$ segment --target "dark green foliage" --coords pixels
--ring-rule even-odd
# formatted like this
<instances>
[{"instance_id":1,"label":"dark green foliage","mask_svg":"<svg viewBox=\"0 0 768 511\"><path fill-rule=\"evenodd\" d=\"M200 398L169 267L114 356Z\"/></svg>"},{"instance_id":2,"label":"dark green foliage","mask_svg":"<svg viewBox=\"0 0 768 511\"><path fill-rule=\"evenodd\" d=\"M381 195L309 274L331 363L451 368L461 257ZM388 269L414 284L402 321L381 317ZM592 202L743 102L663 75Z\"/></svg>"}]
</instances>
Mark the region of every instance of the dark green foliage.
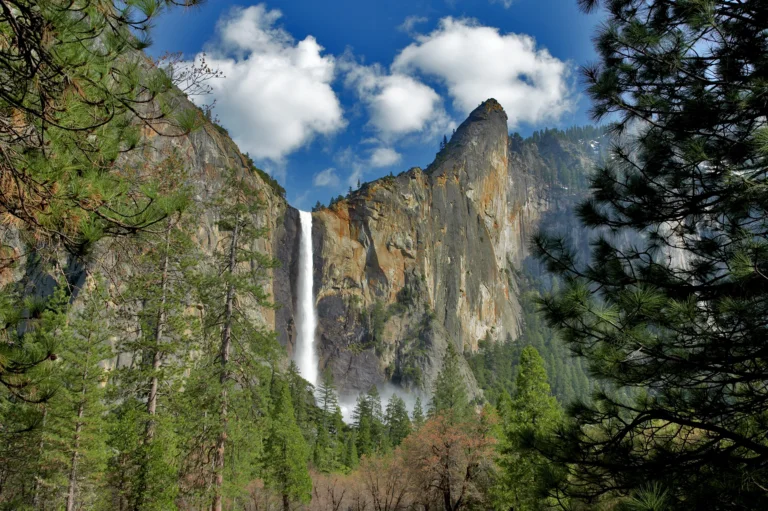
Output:
<instances>
[{"instance_id":1,"label":"dark green foliage","mask_svg":"<svg viewBox=\"0 0 768 511\"><path fill-rule=\"evenodd\" d=\"M412 420L413 428L417 430L421 428L425 421L425 417L422 404L420 397L417 397L415 402L414 407L412 414Z\"/></svg>"},{"instance_id":2,"label":"dark green foliage","mask_svg":"<svg viewBox=\"0 0 768 511\"><path fill-rule=\"evenodd\" d=\"M551 394L544 362L535 348L528 346L522 350L519 362L519 370L515 383L515 391L511 399L506 392L500 400L498 408L502 421L503 434L498 462L501 470L497 488L497 505L522 511L528 511L547 508L540 496L540 490L543 485L542 473L545 466L545 460L536 450L530 448L528 438L533 437L547 438L561 421L562 412L556 400Z\"/></svg>"},{"instance_id":3,"label":"dark green foliage","mask_svg":"<svg viewBox=\"0 0 768 511\"><path fill-rule=\"evenodd\" d=\"M577 498L594 499L605 495L624 496L655 483L665 490L670 509L760 509L768 507L766 460L768 456L768 396L763 389L768 377L765 319L768 315L768 196L766 192L766 70L768 66L768 3L757 0L727 2L617 0L608 3L606 23L595 39L600 62L584 70L596 119L611 114L617 132L634 133L636 139L613 150L613 157L597 168L591 182L592 194L577 210L583 225L598 229L588 263L579 262L565 241L540 235L535 241L536 250L550 270L560 274L565 287L555 296L542 300L548 322L558 329L572 350L586 359L593 374L613 387L633 389L631 400L609 391L596 393L593 404L572 407L572 426L559 433L559 441L546 450L549 457L564 462L557 490ZM594 7L601 3L584 0L583 5Z\"/></svg>"},{"instance_id":4,"label":"dark green foliage","mask_svg":"<svg viewBox=\"0 0 768 511\"><path fill-rule=\"evenodd\" d=\"M304 434L305 437L309 442L315 433L314 429L317 416L315 408L315 396L313 386L301 376L297 365L292 360L285 376L291 396L297 423Z\"/></svg>"},{"instance_id":5,"label":"dark green foliage","mask_svg":"<svg viewBox=\"0 0 768 511\"><path fill-rule=\"evenodd\" d=\"M316 438L313 451L313 458L315 466L320 471L327 472L340 470L345 463L345 426L342 419L336 390L331 369L327 369L323 372L322 379L315 392L317 412L313 426L316 433Z\"/></svg>"},{"instance_id":6,"label":"dark green foliage","mask_svg":"<svg viewBox=\"0 0 768 511\"><path fill-rule=\"evenodd\" d=\"M108 377L102 362L114 356L109 340L116 333L112 324L115 320L114 309L104 306L107 300L106 285L92 277L88 297L70 322L69 327L62 334L62 352L58 378L61 384L57 393L48 404L48 416L44 431L49 434L49 445L45 448L46 465L51 469L55 467L56 474L49 482L48 489L59 488L51 497L55 499L62 493L67 495L67 507L81 507L95 509L101 505L104 497L104 478L108 456L106 447L105 394L104 384Z\"/></svg>"},{"instance_id":7,"label":"dark green foliage","mask_svg":"<svg viewBox=\"0 0 768 511\"><path fill-rule=\"evenodd\" d=\"M99 364L112 354L107 341L113 333L108 326L110 311L104 309L103 297L97 288L85 304L67 322L67 295L62 287L58 287L51 296L37 307L28 308L30 317L25 320L26 333L15 342L34 344L45 350L56 348L56 356L44 364L37 364L16 381L23 386L13 389L15 396L5 397L0 404L1 439L0 458L7 468L4 472L5 482L1 502L10 504L11 508L23 508L51 501L63 508L71 489L73 503L97 507L103 496L102 479L106 458L102 397L105 372Z\"/></svg>"},{"instance_id":8,"label":"dark green foliage","mask_svg":"<svg viewBox=\"0 0 768 511\"><path fill-rule=\"evenodd\" d=\"M175 2L171 0L148 0L140 2L105 2L63 3L55 1L10 0L0 14L0 28L6 42L0 50L0 70L4 78L0 96L0 116L5 129L0 137L5 156L2 163L3 193L0 199L0 213L14 219L38 240L47 240L53 246L63 246L76 255L84 255L95 241L107 235L128 235L150 227L165 216L163 201L147 178L126 168L116 173L113 167L118 155L137 147L141 127L156 133L177 135L187 132L196 126L199 112L192 108L179 108L178 93L173 90L173 81L162 69L148 64L140 50L148 45L149 30L157 14ZM183 4L195 5L195 0Z\"/></svg>"},{"instance_id":9,"label":"dark green foliage","mask_svg":"<svg viewBox=\"0 0 768 511\"><path fill-rule=\"evenodd\" d=\"M312 485L307 466L309 455L309 449L296 422L288 386L278 379L274 384L272 409L270 415L269 433L265 442L264 463L263 461L265 482L282 496L284 510L289 510L291 502L306 502L310 500Z\"/></svg>"},{"instance_id":10,"label":"dark green foliage","mask_svg":"<svg viewBox=\"0 0 768 511\"><path fill-rule=\"evenodd\" d=\"M49 378L53 363L56 359L59 346L58 331L65 325L68 308L67 297L64 286L58 286L53 294L47 298L38 298L33 296L23 297L23 291L16 286L8 285L0 295L0 321L4 327L0 330L0 381L3 401L9 400L13 403L43 403L53 392L54 388ZM25 429L34 425L30 423Z\"/></svg>"},{"instance_id":11,"label":"dark green foliage","mask_svg":"<svg viewBox=\"0 0 768 511\"><path fill-rule=\"evenodd\" d=\"M460 371L459 356L453 345L449 343L442 362L442 367L436 379L429 411L431 416L444 412L448 413L457 420L467 417L471 410L464 378Z\"/></svg>"},{"instance_id":12,"label":"dark green foliage","mask_svg":"<svg viewBox=\"0 0 768 511\"><path fill-rule=\"evenodd\" d=\"M359 456L385 452L389 446L388 438L385 434L384 416L379 393L376 387L372 385L367 394L359 394L356 406L353 412L353 423L356 430L356 450Z\"/></svg>"},{"instance_id":13,"label":"dark green foliage","mask_svg":"<svg viewBox=\"0 0 768 511\"><path fill-rule=\"evenodd\" d=\"M384 421L391 446L395 447L399 445L405 437L407 437L411 430L411 424L406 407L405 402L398 395L393 394L387 405Z\"/></svg>"},{"instance_id":14,"label":"dark green foliage","mask_svg":"<svg viewBox=\"0 0 768 511\"><path fill-rule=\"evenodd\" d=\"M250 431L266 408L266 400L263 391L266 381L273 376L273 368L282 353L274 332L268 330L263 323L247 313L246 308L237 305L247 303L252 307L270 308L275 307L264 287L270 271L280 263L256 249L256 241L266 236L267 231L261 218L263 204L260 192L248 179L247 175L231 171L225 185L211 205L218 213L218 226L223 238L214 251L215 264L201 275L197 292L203 305L203 355L198 362L208 366L206 390L219 394L210 408L218 419L213 429L216 433L215 479L213 501L213 508L221 507L225 491L226 451L235 447L234 432L250 437ZM231 489L241 493L245 489L240 486ZM245 413L231 414L240 407ZM249 452L243 449L239 454L245 455ZM228 471L232 475L239 475L237 471Z\"/></svg>"}]
</instances>

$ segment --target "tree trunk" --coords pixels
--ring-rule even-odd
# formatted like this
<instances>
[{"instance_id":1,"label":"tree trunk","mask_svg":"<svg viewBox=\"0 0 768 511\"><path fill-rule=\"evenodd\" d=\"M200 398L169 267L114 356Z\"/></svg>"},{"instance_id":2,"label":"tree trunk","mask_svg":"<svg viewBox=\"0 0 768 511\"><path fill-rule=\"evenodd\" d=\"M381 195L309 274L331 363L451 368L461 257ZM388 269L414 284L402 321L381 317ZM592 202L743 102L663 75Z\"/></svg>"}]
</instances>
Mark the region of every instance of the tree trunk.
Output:
<instances>
[{"instance_id":1,"label":"tree trunk","mask_svg":"<svg viewBox=\"0 0 768 511\"><path fill-rule=\"evenodd\" d=\"M38 462L44 451L44 439L47 414L47 407L44 403L42 410L42 420L40 436L40 440L38 448ZM33 488L33 507L36 509L40 509L40 491L41 479L39 469L35 476L35 480Z\"/></svg>"},{"instance_id":2,"label":"tree trunk","mask_svg":"<svg viewBox=\"0 0 768 511\"><path fill-rule=\"evenodd\" d=\"M145 434L145 443L150 443L154 437L155 429L155 422L154 415L156 414L158 382L158 376L157 374L161 364L161 353L159 348L163 333L166 320L166 313L165 308L167 300L167 291L170 243L171 231L174 223L169 219L165 234L165 244L163 258L161 278L160 301L159 308L157 315L153 341L153 349L152 374L147 404L147 411L150 418L147 423Z\"/></svg>"},{"instance_id":3,"label":"tree trunk","mask_svg":"<svg viewBox=\"0 0 768 511\"><path fill-rule=\"evenodd\" d=\"M77 466L85 406L87 388L88 370L91 359L90 360L92 339L89 333L89 342L82 380L81 399L78 408L77 419L73 441L73 448L68 485L68 489L66 505L66 511L74 511L75 507L75 500L77 472Z\"/></svg>"},{"instance_id":4,"label":"tree trunk","mask_svg":"<svg viewBox=\"0 0 768 511\"><path fill-rule=\"evenodd\" d=\"M223 484L223 471L225 459L225 445L227 438L227 413L228 397L226 384L229 379L229 370L228 366L230 349L234 294L234 285L230 280L227 290L224 315L224 322L221 341L220 362L221 366L220 379L221 389L220 402L221 431L217 441L215 461L215 475L213 511L222 511L222 497L221 492ZM228 271L230 278L234 273L236 265L236 257L239 228L239 219L236 215L230 249Z\"/></svg>"},{"instance_id":5,"label":"tree trunk","mask_svg":"<svg viewBox=\"0 0 768 511\"><path fill-rule=\"evenodd\" d=\"M68 491L66 505L66 511L74 511L75 507L76 478L77 476L77 464L79 452L80 436L82 425L82 419L84 412L85 386L84 385L81 397L81 401L78 408L77 422L73 442L73 450L71 458L71 463L68 486Z\"/></svg>"},{"instance_id":6,"label":"tree trunk","mask_svg":"<svg viewBox=\"0 0 768 511\"><path fill-rule=\"evenodd\" d=\"M168 272L169 262L170 236L173 225L173 221L170 217L164 235L164 251L161 271L160 294L160 299L153 336L153 346L152 369L149 392L147 398L147 412L149 416L145 427L144 444L150 445L154 437L156 426L155 418L157 405L157 395L159 382L158 374L161 364L161 358L160 343L163 335L166 318L165 308L167 300ZM143 505L147 484L146 480L149 460L145 459L141 468L136 509L140 509Z\"/></svg>"}]
</instances>

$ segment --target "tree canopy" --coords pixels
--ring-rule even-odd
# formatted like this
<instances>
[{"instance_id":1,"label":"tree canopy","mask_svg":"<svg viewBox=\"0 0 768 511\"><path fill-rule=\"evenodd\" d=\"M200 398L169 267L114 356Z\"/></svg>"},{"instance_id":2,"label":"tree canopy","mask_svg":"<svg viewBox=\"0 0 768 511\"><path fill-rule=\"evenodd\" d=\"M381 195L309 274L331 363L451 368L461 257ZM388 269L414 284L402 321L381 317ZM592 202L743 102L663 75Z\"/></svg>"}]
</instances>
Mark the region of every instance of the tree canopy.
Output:
<instances>
[{"instance_id":1,"label":"tree canopy","mask_svg":"<svg viewBox=\"0 0 768 511\"><path fill-rule=\"evenodd\" d=\"M767 507L768 411L766 344L768 305L768 196L766 192L766 70L768 66L768 5L762 1L617 0L606 3L606 22L595 38L600 61L584 70L595 118L614 121L613 132L620 138L611 158L598 166L592 179L590 197L577 208L580 220L594 231L590 261L579 261L566 240L541 235L534 241L539 257L565 282L562 291L541 301L548 320L576 354L587 358L591 373L606 383L591 405L573 406L570 425L547 450L550 457L565 463L557 491L593 502L608 494L625 495L655 481L666 493L669 505L694 509L758 509ZM632 398L623 398L613 391L618 388L633 389ZM580 3L587 9L599 8L601 1L585 0Z\"/></svg>"}]
</instances>

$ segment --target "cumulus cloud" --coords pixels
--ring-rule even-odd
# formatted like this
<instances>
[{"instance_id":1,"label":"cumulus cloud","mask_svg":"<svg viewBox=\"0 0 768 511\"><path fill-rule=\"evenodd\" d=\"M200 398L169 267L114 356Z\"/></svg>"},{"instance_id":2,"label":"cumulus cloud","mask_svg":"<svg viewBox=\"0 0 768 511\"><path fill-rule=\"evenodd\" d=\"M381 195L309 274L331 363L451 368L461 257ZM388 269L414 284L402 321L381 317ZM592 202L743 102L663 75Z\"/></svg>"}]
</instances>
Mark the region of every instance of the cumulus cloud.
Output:
<instances>
[{"instance_id":1,"label":"cumulus cloud","mask_svg":"<svg viewBox=\"0 0 768 511\"><path fill-rule=\"evenodd\" d=\"M369 160L370 166L375 168L391 166L399 162L402 156L396 151L391 148L385 147L380 147L373 150Z\"/></svg>"},{"instance_id":2,"label":"cumulus cloud","mask_svg":"<svg viewBox=\"0 0 768 511\"><path fill-rule=\"evenodd\" d=\"M390 138L424 130L427 125L441 119L444 114L440 96L432 88L412 77L401 73L390 74L379 64L367 66L358 63L348 55L340 61L340 68L345 74L345 84L356 91L358 96L368 108L370 117L369 124L385 138Z\"/></svg>"},{"instance_id":3,"label":"cumulus cloud","mask_svg":"<svg viewBox=\"0 0 768 511\"><path fill-rule=\"evenodd\" d=\"M269 10L263 4L244 8L235 8L219 21L216 40L207 45L207 62L224 73L224 77L211 82L216 103L216 113L233 136L236 143L255 158L278 161L288 154L306 144L318 135L331 135L346 125L340 103L331 85L336 69L336 61L332 55L323 55L323 48L311 35L298 42L286 31L275 25L281 15L280 10Z\"/></svg>"},{"instance_id":4,"label":"cumulus cloud","mask_svg":"<svg viewBox=\"0 0 768 511\"><path fill-rule=\"evenodd\" d=\"M339 178L336 172L335 168L331 167L317 173L313 177L313 185L319 187L337 187L339 184Z\"/></svg>"},{"instance_id":5,"label":"cumulus cloud","mask_svg":"<svg viewBox=\"0 0 768 511\"><path fill-rule=\"evenodd\" d=\"M457 109L468 113L484 100L493 97L501 103L507 113L510 127L522 122L537 123L556 120L573 107L572 90L569 65L553 56L545 49L537 48L535 40L530 36L511 33L502 35L497 28L483 26L472 20L447 17L441 20L437 28L429 34L416 36L416 41L402 50L394 60L391 71L395 74L416 75L421 74L435 78L444 83Z\"/></svg>"}]
</instances>

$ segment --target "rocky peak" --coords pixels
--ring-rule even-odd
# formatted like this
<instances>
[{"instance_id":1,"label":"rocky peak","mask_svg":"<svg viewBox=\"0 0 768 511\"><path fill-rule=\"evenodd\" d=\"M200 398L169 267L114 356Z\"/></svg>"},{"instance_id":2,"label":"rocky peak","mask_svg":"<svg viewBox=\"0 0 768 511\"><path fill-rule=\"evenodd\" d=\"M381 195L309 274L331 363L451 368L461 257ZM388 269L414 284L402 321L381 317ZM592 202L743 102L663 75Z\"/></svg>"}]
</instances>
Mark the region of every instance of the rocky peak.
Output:
<instances>
[{"instance_id":1,"label":"rocky peak","mask_svg":"<svg viewBox=\"0 0 768 511\"><path fill-rule=\"evenodd\" d=\"M445 148L438 153L434 162L426 170L436 179L452 178L465 190L471 190L483 185L491 173L498 170L506 174L508 137L507 128L507 116L500 104L494 99L488 99L476 108L458 128ZM503 189L496 191L503 194Z\"/></svg>"}]
</instances>

